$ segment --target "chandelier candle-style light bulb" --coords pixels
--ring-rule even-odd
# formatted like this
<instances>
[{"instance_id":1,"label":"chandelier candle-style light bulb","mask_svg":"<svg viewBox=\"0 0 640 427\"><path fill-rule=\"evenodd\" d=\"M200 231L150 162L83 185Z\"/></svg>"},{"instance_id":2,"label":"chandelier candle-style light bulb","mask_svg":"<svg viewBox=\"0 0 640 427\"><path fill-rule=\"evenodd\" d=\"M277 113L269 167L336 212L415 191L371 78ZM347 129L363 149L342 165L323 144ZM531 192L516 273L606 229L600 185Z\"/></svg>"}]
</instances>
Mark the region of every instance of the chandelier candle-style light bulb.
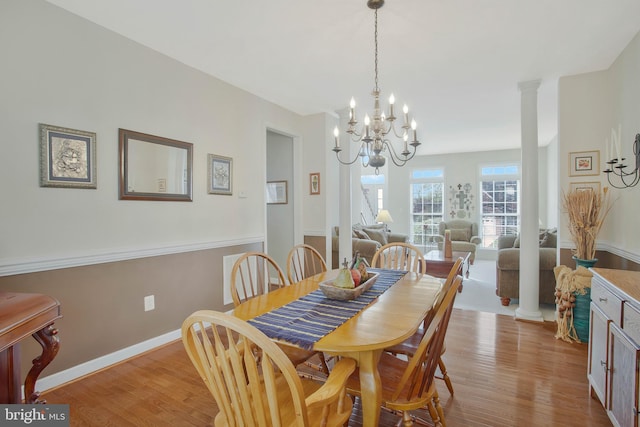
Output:
<instances>
[{"instance_id":1,"label":"chandelier candle-style light bulb","mask_svg":"<svg viewBox=\"0 0 640 427\"><path fill-rule=\"evenodd\" d=\"M346 132L350 137L351 141L359 144L356 156L351 160L343 160L340 155L342 150L339 143L337 129L334 130L335 144L333 149L339 162L346 165L352 165L360 156L363 167L375 167L375 173L379 174L379 168L384 166L388 157L397 166L403 166L416 155L417 147L422 144L417 140L416 121L410 118L407 104L403 105L404 123L398 130L395 126L396 119L394 112L395 97L392 92L388 98L389 106L389 116L385 115L380 105L380 98L381 92L378 86L378 11L384 4L384 0L367 0L367 6L374 11L374 88L372 93L373 99L373 115L365 114L363 126L356 127L358 123L355 110L355 100L352 96L349 105L349 120ZM412 136L413 140L409 141L409 128L413 129ZM398 148L393 147L399 144Z\"/></svg>"},{"instance_id":2,"label":"chandelier candle-style light bulb","mask_svg":"<svg viewBox=\"0 0 640 427\"><path fill-rule=\"evenodd\" d=\"M335 148L339 148L340 147L339 140L339 130L337 126L335 126L333 134L334 132L335 144Z\"/></svg>"}]
</instances>

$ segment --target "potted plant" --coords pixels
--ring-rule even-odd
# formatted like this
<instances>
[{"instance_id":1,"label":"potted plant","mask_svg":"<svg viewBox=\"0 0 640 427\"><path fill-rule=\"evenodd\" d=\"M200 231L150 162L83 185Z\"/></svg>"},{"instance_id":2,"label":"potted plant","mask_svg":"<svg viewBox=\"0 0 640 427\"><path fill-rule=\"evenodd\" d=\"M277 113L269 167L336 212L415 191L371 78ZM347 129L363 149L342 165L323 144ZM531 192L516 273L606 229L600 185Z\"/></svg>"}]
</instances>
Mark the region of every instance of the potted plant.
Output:
<instances>
[{"instance_id":1,"label":"potted plant","mask_svg":"<svg viewBox=\"0 0 640 427\"><path fill-rule=\"evenodd\" d=\"M596 249L596 239L605 219L611 208L611 204L608 195L608 189L606 186L602 191L590 190L574 190L563 194L563 202L564 208L568 215L568 223L570 235L575 247L573 251L573 257L577 265L582 265L586 267L590 267L594 265L597 260L595 257Z\"/></svg>"},{"instance_id":2,"label":"potted plant","mask_svg":"<svg viewBox=\"0 0 640 427\"><path fill-rule=\"evenodd\" d=\"M563 266L558 266L553 270L556 275L556 302L558 306L558 332L555 337L567 340L588 341L590 317L589 311L591 280L591 272L585 269L593 266L598 261L595 257L597 236L611 208L607 186L602 191L590 190L575 190L563 194L563 202L564 208L568 215L568 225L571 237L575 247L573 254L577 269L573 271Z\"/></svg>"}]
</instances>

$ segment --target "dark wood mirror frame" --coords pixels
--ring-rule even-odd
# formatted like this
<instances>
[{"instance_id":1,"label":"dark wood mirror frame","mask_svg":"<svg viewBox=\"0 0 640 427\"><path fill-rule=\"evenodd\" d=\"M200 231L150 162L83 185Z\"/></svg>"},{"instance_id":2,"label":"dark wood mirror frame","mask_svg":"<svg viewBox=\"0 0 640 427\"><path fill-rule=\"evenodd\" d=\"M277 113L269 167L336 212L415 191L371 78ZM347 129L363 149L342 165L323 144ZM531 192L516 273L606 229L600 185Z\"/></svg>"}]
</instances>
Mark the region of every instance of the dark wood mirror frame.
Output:
<instances>
[{"instance_id":1,"label":"dark wood mirror frame","mask_svg":"<svg viewBox=\"0 0 640 427\"><path fill-rule=\"evenodd\" d=\"M119 129L119 200L181 201L192 201L192 180L193 144L124 129ZM167 167L169 161L173 161L176 165L171 168Z\"/></svg>"}]
</instances>

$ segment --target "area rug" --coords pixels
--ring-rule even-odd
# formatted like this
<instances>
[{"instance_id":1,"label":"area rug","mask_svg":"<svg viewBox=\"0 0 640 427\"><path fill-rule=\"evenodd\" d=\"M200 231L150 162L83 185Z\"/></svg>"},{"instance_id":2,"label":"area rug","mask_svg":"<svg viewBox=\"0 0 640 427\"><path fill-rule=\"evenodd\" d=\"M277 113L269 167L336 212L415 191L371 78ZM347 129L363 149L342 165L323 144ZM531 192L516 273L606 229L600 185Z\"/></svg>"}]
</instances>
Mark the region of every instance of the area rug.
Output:
<instances>
[{"instance_id":1,"label":"area rug","mask_svg":"<svg viewBox=\"0 0 640 427\"><path fill-rule=\"evenodd\" d=\"M470 267L470 273L469 278L465 278L463 282L463 291L457 295L454 306L455 308L515 316L515 312L519 305L517 299L512 299L509 306L502 306L500 299L495 293L496 287L496 280L495 261L483 260L476 259ZM540 304L540 310L545 321L555 321L555 305L544 304Z\"/></svg>"}]
</instances>

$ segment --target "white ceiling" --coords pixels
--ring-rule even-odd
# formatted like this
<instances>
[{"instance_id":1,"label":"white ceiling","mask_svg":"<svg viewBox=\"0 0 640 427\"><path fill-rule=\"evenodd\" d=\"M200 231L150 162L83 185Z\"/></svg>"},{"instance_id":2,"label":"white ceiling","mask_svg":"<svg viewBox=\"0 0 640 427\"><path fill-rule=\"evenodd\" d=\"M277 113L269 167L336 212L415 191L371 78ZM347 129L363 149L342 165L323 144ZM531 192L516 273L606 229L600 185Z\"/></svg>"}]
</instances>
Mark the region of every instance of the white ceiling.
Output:
<instances>
[{"instance_id":1,"label":"white ceiling","mask_svg":"<svg viewBox=\"0 0 640 427\"><path fill-rule=\"evenodd\" d=\"M379 15L379 83L384 101L392 91L399 107L407 103L418 123L422 154L513 148L520 146L520 96L517 84L522 81L542 79L539 95L539 141L544 146L557 134L557 85L558 77L607 69L640 29L640 0L387 0ZM52 3L193 67L300 114L337 111L347 106L351 96L355 96L360 114L372 110L371 90L373 86L373 11L366 6L365 0L47 0Z\"/></svg>"}]
</instances>

